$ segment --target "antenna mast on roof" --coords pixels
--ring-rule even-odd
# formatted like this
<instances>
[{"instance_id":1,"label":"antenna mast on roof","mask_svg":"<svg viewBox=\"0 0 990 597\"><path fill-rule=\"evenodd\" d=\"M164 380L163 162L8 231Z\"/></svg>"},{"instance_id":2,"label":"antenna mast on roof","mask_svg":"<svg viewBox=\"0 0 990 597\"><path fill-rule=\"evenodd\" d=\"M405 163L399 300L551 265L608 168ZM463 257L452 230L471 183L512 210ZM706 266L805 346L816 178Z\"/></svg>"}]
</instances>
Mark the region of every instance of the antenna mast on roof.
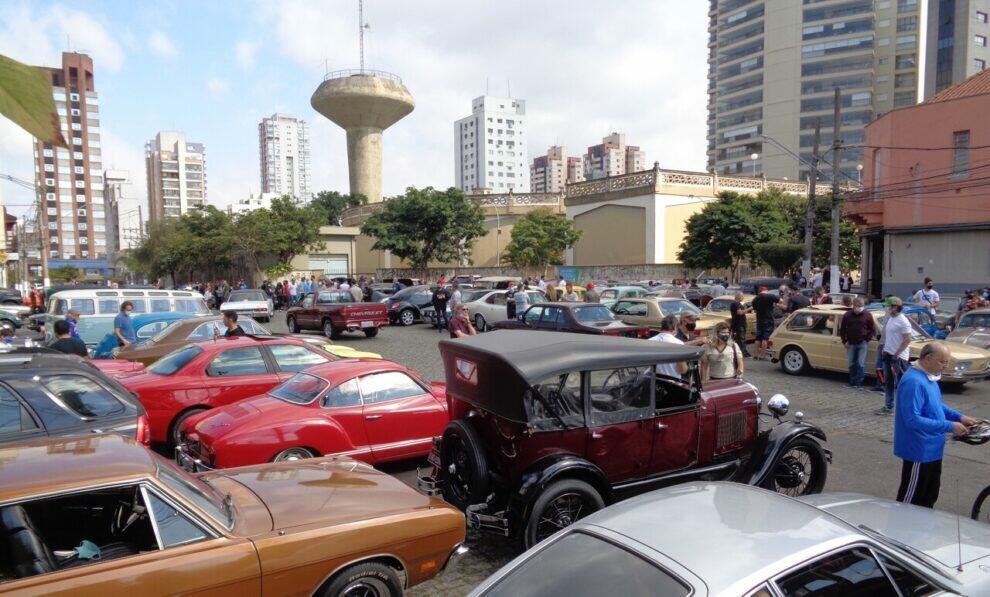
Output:
<instances>
[{"instance_id":1,"label":"antenna mast on roof","mask_svg":"<svg viewBox=\"0 0 990 597\"><path fill-rule=\"evenodd\" d=\"M368 24L364 22L363 13L363 0L359 0L359 42L360 64L360 70L363 74L365 67L364 34L366 29L371 28Z\"/></svg>"}]
</instances>

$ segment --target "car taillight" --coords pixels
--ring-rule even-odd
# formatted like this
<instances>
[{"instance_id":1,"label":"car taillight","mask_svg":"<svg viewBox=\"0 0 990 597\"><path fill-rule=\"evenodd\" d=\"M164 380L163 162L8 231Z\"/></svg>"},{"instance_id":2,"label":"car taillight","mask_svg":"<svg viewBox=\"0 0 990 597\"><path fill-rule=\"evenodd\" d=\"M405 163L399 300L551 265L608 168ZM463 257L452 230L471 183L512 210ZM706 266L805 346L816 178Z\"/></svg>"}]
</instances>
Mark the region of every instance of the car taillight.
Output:
<instances>
[{"instance_id":1,"label":"car taillight","mask_svg":"<svg viewBox=\"0 0 990 597\"><path fill-rule=\"evenodd\" d=\"M643 339L647 339L651 337L651 333L650 330L641 330L637 333L637 337Z\"/></svg>"},{"instance_id":2,"label":"car taillight","mask_svg":"<svg viewBox=\"0 0 990 597\"><path fill-rule=\"evenodd\" d=\"M773 342L769 339L765 341L766 343L766 347L768 348L772 348L773 344Z\"/></svg>"},{"instance_id":3,"label":"car taillight","mask_svg":"<svg viewBox=\"0 0 990 597\"><path fill-rule=\"evenodd\" d=\"M135 441L146 446L150 446L150 424L147 415L143 414L137 418L137 425L135 437Z\"/></svg>"},{"instance_id":4,"label":"car taillight","mask_svg":"<svg viewBox=\"0 0 990 597\"><path fill-rule=\"evenodd\" d=\"M260 312L265 313L267 312L267 308L257 308L256 307L255 312Z\"/></svg>"}]
</instances>

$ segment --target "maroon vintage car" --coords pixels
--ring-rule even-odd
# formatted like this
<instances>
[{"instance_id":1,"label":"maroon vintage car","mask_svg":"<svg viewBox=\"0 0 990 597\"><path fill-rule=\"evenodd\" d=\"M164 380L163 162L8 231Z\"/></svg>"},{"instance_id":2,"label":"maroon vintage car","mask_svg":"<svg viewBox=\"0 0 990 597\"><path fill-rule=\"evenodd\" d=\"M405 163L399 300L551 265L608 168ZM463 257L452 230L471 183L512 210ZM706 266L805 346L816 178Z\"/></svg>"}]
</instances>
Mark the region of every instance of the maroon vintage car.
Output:
<instances>
[{"instance_id":1,"label":"maroon vintage car","mask_svg":"<svg viewBox=\"0 0 990 597\"><path fill-rule=\"evenodd\" d=\"M527 309L520 319L509 319L492 324L492 329L513 330L532 330L570 332L583 334L648 338L654 333L648 327L627 324L617 319L606 305L594 303L574 303L549 302L536 304Z\"/></svg>"},{"instance_id":2,"label":"maroon vintage car","mask_svg":"<svg viewBox=\"0 0 990 597\"><path fill-rule=\"evenodd\" d=\"M777 424L760 431L761 399L755 387L740 379L709 381L702 389L697 364L699 348L622 338L540 332L497 331L439 343L446 374L448 407L451 421L429 455L433 473L419 477L422 488L439 493L450 503L466 511L469 525L521 538L527 547L611 502L642 491L694 479L733 480L770 488L792 495L820 492L825 484L829 454L822 444L826 437L819 428L799 421L780 421L787 410L787 399L777 394L767 405ZM687 373L679 376L675 363L687 363Z\"/></svg>"},{"instance_id":3,"label":"maroon vintage car","mask_svg":"<svg viewBox=\"0 0 990 597\"><path fill-rule=\"evenodd\" d=\"M298 333L302 330L311 330L322 331L328 338L338 339L343 332L361 330L368 338L377 336L379 328L389 324L389 316L386 306L380 303L366 302L355 302L349 293L332 290L319 290L306 295L301 306L292 307L287 311L286 323L292 333Z\"/></svg>"}]
</instances>

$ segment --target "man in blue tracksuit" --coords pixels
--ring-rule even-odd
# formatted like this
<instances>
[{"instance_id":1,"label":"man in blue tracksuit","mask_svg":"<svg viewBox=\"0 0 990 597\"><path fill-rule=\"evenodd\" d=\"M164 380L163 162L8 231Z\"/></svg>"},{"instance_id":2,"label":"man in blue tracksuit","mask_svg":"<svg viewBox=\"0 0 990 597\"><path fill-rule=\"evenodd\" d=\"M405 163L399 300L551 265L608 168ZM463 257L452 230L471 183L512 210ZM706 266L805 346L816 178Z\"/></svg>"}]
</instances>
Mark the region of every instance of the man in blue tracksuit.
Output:
<instances>
[{"instance_id":1,"label":"man in blue tracksuit","mask_svg":"<svg viewBox=\"0 0 990 597\"><path fill-rule=\"evenodd\" d=\"M941 342L926 343L917 362L904 373L897 387L895 409L894 455L903 460L901 481L897 496L897 501L932 508L938 499L942 463L946 434L965 435L968 427L976 423L974 419L963 415L943 403L938 381L950 358L948 348Z\"/></svg>"}]
</instances>

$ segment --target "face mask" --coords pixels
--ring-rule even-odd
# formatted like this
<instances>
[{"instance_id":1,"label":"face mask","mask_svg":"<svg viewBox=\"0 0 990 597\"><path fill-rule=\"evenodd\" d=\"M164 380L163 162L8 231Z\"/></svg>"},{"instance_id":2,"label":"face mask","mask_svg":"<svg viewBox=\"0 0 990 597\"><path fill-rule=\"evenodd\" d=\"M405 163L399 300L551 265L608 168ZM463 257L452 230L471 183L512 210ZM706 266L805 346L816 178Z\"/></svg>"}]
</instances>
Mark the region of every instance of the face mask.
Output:
<instances>
[{"instance_id":1,"label":"face mask","mask_svg":"<svg viewBox=\"0 0 990 597\"><path fill-rule=\"evenodd\" d=\"M933 284L927 284L926 287L926 289L930 289L929 290L933 288Z\"/></svg>"},{"instance_id":2,"label":"face mask","mask_svg":"<svg viewBox=\"0 0 990 597\"><path fill-rule=\"evenodd\" d=\"M730 335L728 334L718 334L718 337L721 341L726 342L730 339Z\"/></svg>"},{"instance_id":3,"label":"face mask","mask_svg":"<svg viewBox=\"0 0 990 597\"><path fill-rule=\"evenodd\" d=\"M934 375L926 371L917 364L915 366L926 375L927 379L931 382L938 382L941 378L941 374L936 374Z\"/></svg>"},{"instance_id":4,"label":"face mask","mask_svg":"<svg viewBox=\"0 0 990 597\"><path fill-rule=\"evenodd\" d=\"M691 331L695 330L696 326L696 322L689 322L685 323L685 328L690 331Z\"/></svg>"},{"instance_id":5,"label":"face mask","mask_svg":"<svg viewBox=\"0 0 990 597\"><path fill-rule=\"evenodd\" d=\"M854 310L853 308L854 313L859 314L863 313L864 309L864 307L854 307Z\"/></svg>"}]
</instances>

